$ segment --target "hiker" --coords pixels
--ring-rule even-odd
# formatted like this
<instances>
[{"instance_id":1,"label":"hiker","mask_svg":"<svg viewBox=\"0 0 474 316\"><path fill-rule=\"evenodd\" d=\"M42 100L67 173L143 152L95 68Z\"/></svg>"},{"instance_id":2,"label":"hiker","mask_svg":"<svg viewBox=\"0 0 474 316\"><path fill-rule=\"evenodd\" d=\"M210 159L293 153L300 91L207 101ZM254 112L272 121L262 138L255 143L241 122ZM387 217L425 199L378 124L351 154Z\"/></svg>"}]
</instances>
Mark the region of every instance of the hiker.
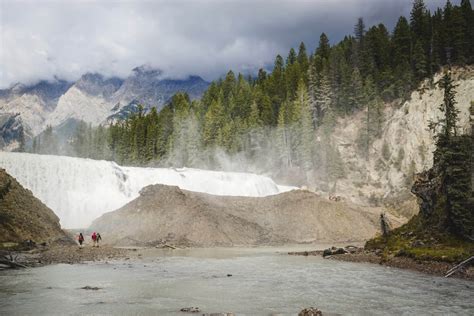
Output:
<instances>
[{"instance_id":1,"label":"hiker","mask_svg":"<svg viewBox=\"0 0 474 316\"><path fill-rule=\"evenodd\" d=\"M96 247L97 241L97 237L96 232L93 232L92 236L91 236L93 243L93 247Z\"/></svg>"},{"instance_id":2,"label":"hiker","mask_svg":"<svg viewBox=\"0 0 474 316\"><path fill-rule=\"evenodd\" d=\"M78 241L80 246L81 249L82 247L82 245L84 241L84 238L82 233L80 233L78 237Z\"/></svg>"},{"instance_id":3,"label":"hiker","mask_svg":"<svg viewBox=\"0 0 474 316\"><path fill-rule=\"evenodd\" d=\"M96 239L97 247L99 247L99 241L102 239L100 233L97 233Z\"/></svg>"}]
</instances>

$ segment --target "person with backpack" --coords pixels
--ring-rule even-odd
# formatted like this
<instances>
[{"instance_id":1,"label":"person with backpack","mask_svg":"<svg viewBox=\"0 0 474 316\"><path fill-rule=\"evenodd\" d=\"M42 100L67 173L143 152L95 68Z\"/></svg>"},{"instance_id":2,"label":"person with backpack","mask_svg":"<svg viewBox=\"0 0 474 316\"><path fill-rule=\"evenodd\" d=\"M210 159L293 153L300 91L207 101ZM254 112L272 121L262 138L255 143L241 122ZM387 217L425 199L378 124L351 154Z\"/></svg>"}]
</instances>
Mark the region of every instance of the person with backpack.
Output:
<instances>
[{"instance_id":1,"label":"person with backpack","mask_svg":"<svg viewBox=\"0 0 474 316\"><path fill-rule=\"evenodd\" d=\"M84 238L82 233L80 233L78 237L78 240L80 248L82 248L82 245L84 241Z\"/></svg>"},{"instance_id":2,"label":"person with backpack","mask_svg":"<svg viewBox=\"0 0 474 316\"><path fill-rule=\"evenodd\" d=\"M96 247L97 241L97 237L96 232L93 232L92 236L91 236L93 243L93 247Z\"/></svg>"},{"instance_id":3,"label":"person with backpack","mask_svg":"<svg viewBox=\"0 0 474 316\"><path fill-rule=\"evenodd\" d=\"M95 234L97 235L96 238L97 247L99 247L99 241L102 239L100 233Z\"/></svg>"}]
</instances>

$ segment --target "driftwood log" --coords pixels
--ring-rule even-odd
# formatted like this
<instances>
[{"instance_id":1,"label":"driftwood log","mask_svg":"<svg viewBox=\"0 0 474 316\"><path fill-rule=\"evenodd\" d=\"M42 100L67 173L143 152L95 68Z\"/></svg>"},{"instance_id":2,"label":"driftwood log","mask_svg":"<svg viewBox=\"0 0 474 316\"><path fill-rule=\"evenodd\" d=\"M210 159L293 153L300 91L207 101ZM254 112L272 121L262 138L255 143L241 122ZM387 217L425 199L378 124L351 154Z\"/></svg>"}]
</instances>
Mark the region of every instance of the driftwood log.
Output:
<instances>
[{"instance_id":1,"label":"driftwood log","mask_svg":"<svg viewBox=\"0 0 474 316\"><path fill-rule=\"evenodd\" d=\"M17 262L16 261L18 255L14 257L12 256L14 255L9 254L8 256L6 255L2 257L4 258L0 258L0 265L3 265L9 268L15 269L22 268L26 268L28 267L24 265Z\"/></svg>"},{"instance_id":2,"label":"driftwood log","mask_svg":"<svg viewBox=\"0 0 474 316\"><path fill-rule=\"evenodd\" d=\"M448 271L447 272L445 276L446 278L450 276L463 268L472 262L474 262L474 256L471 256L471 257L465 260L454 267Z\"/></svg>"}]
</instances>

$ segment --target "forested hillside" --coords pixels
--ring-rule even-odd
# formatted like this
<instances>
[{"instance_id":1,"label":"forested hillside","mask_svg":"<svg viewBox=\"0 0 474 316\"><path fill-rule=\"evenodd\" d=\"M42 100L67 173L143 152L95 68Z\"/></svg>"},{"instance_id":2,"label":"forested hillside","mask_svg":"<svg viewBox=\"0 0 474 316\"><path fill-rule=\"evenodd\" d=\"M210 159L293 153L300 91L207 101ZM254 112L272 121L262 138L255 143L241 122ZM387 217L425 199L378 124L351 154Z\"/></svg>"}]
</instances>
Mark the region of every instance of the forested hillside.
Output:
<instances>
[{"instance_id":1,"label":"forested hillside","mask_svg":"<svg viewBox=\"0 0 474 316\"><path fill-rule=\"evenodd\" d=\"M162 165L249 170L270 173L278 177L297 178L299 183L314 183L316 178L334 186L338 179L346 177L347 165L341 156L341 149L331 138L338 121L349 117L363 115L362 126L354 130L357 153L361 158L369 160L371 144L381 136L387 107L398 107L427 79L426 87L435 87L434 75L445 66L466 66L474 62L474 14L469 0L462 0L459 6L448 3L434 12L427 10L422 0L415 0L409 19L401 16L392 32L382 24L366 27L363 19L359 18L354 27L353 35L349 35L335 45L331 45L327 36L322 32L315 52L308 52L303 42L297 50L291 49L286 57L276 56L273 68L269 71L261 69L256 77L246 77L229 71L224 78L213 82L200 100L191 102L186 94L177 94L159 113L154 109L148 112L142 110L123 121L117 121L108 126L92 128L84 124L79 126L75 137L63 148L56 147L53 130L47 130L42 139L35 139L31 150L38 153L61 151L83 157L114 160L125 165Z\"/></svg>"}]
</instances>

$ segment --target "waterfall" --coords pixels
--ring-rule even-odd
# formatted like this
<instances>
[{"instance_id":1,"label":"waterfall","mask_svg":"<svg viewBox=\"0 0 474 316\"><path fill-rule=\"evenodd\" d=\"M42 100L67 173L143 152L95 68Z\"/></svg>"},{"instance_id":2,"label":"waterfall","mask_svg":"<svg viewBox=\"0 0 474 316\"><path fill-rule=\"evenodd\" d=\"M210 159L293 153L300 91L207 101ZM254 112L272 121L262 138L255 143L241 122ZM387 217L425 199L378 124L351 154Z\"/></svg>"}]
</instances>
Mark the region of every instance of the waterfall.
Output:
<instances>
[{"instance_id":1,"label":"waterfall","mask_svg":"<svg viewBox=\"0 0 474 316\"><path fill-rule=\"evenodd\" d=\"M182 189L218 195L243 196L266 196L280 193L293 189L289 187L279 186L267 177L249 173L224 172L193 169L122 167L113 162L61 156L41 155L21 153L0 152L0 168L4 169L26 188L32 191L34 195L54 211L61 220L61 225L66 228L77 228L86 227L96 218L105 213L119 208L139 195L139 191L144 187L151 184L157 184L176 185Z\"/></svg>"}]
</instances>

